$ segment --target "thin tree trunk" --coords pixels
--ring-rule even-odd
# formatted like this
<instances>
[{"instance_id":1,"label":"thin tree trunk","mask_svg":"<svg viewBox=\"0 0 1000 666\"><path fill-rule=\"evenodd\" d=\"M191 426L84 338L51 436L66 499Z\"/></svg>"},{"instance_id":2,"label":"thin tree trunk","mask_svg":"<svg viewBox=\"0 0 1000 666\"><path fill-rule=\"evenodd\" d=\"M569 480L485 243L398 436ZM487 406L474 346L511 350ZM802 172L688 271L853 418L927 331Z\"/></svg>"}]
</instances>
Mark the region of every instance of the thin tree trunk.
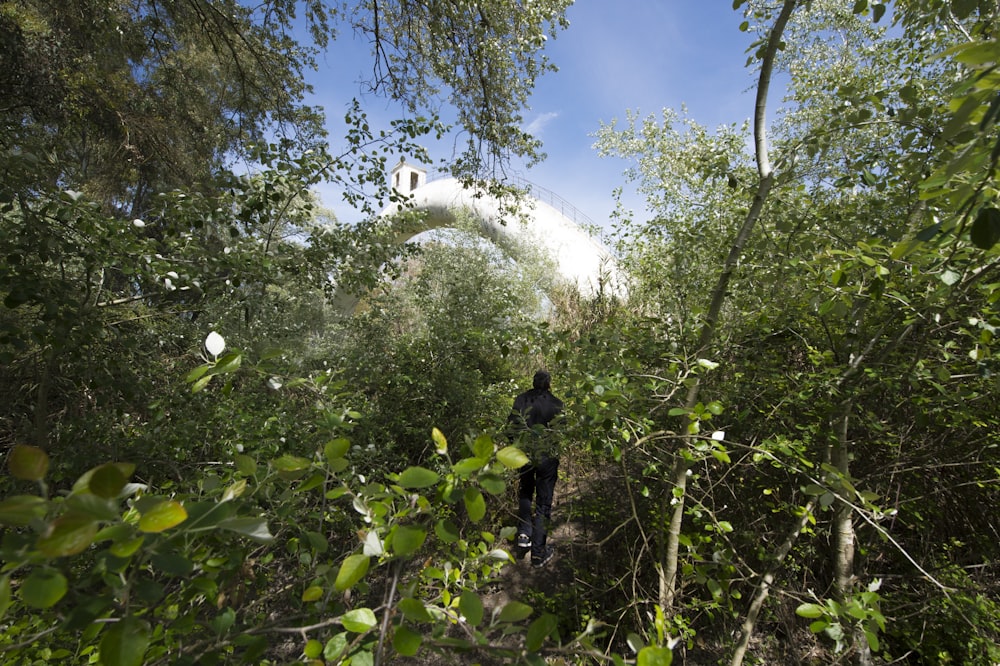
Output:
<instances>
[{"instance_id":1,"label":"thin tree trunk","mask_svg":"<svg viewBox=\"0 0 1000 666\"><path fill-rule=\"evenodd\" d=\"M845 603L853 594L856 580L854 563L856 538L853 522L853 507L847 502L839 501L834 516L833 534L834 538L834 584L833 595L838 602ZM831 462L843 479L850 479L850 443L848 437L850 415L853 405L852 401L848 400L843 403L841 413L837 416L836 431L836 439L831 452ZM872 666L872 656L862 628L855 623L851 631L851 642L854 649L853 662L856 666Z\"/></svg>"},{"instance_id":2,"label":"thin tree trunk","mask_svg":"<svg viewBox=\"0 0 1000 666\"><path fill-rule=\"evenodd\" d=\"M730 281L752 231L760 217L774 180L774 173L769 160L766 127L766 104L775 57L784 29L799 0L784 0L781 10L772 27L761 63L755 106L754 125L755 148L759 182L751 207L734 241L712 293L710 304L700 331L697 354L703 354L715 336L717 323ZM677 599L677 576L680 538L684 515L687 474L690 464L682 455L677 455L673 470L674 500L664 551L664 560L658 569L660 577L660 604L668 615L676 611ZM685 406L691 410L698 402L700 383L696 377L687 394Z\"/></svg>"},{"instance_id":3,"label":"thin tree trunk","mask_svg":"<svg viewBox=\"0 0 1000 666\"><path fill-rule=\"evenodd\" d=\"M801 515L791 530L775 552L773 564L758 583L755 595L749 607L744 621L741 627L741 635L740 640L730 660L730 666L741 666L747 650L760 612L769 595L770 588L781 564L791 549L809 520L816 502L813 498L805 506Z\"/></svg>"}]
</instances>

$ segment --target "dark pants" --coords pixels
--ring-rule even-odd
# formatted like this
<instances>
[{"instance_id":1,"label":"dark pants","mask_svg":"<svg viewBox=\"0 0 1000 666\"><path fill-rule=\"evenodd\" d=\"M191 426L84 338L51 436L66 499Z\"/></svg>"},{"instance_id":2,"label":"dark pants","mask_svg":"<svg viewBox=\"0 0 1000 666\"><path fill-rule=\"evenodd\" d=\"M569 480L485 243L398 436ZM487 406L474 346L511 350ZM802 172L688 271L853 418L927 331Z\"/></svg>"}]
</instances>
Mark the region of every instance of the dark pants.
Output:
<instances>
[{"instance_id":1,"label":"dark pants","mask_svg":"<svg viewBox=\"0 0 1000 666\"><path fill-rule=\"evenodd\" d=\"M538 559L544 556L547 535L546 530L546 521L550 519L559 462L559 458L544 456L537 465L530 463L521 468L519 494L518 532L531 536L532 546L532 558ZM532 508L533 500L535 507L534 519L532 521Z\"/></svg>"}]
</instances>

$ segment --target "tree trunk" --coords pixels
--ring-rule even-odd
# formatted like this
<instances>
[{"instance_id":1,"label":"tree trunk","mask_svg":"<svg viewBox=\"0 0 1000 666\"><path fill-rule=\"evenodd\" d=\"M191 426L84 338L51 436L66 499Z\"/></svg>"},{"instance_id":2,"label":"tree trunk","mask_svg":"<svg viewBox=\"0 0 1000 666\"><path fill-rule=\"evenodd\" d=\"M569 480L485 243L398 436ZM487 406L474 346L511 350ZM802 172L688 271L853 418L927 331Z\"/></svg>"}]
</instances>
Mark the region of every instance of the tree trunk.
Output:
<instances>
[{"instance_id":1,"label":"tree trunk","mask_svg":"<svg viewBox=\"0 0 1000 666\"><path fill-rule=\"evenodd\" d=\"M758 583L757 590L748 610L744 621L741 627L741 634L740 641L735 650L730 661L730 666L741 666L744 658L761 609L769 595L771 585L781 564L808 522L816 502L814 498L804 507L801 515L790 532L774 553L774 561L771 567Z\"/></svg>"},{"instance_id":2,"label":"tree trunk","mask_svg":"<svg viewBox=\"0 0 1000 666\"><path fill-rule=\"evenodd\" d=\"M853 523L853 507L845 501L838 501L834 516L833 530L834 542L834 598L841 603L845 603L853 594L856 582L854 561L855 551L855 533ZM837 416L836 431L836 439L831 452L831 462L843 479L850 479L850 447L848 432L852 403L849 399L842 406L842 412ZM857 666L872 666L872 656L863 629L855 622L852 626L850 640L854 649L853 662Z\"/></svg>"},{"instance_id":3,"label":"tree trunk","mask_svg":"<svg viewBox=\"0 0 1000 666\"><path fill-rule=\"evenodd\" d=\"M712 292L711 301L700 332L696 355L704 354L715 335L717 322L726 296L729 283L751 233L760 217L774 181L774 173L769 160L766 126L766 104L775 57L785 27L799 0L785 0L768 36L767 45L762 58L755 105L754 124L755 148L759 181L752 205L731 247L722 271ZM681 455L676 453L673 471L675 497L664 548L664 560L658 568L660 579L660 602L666 614L671 615L676 611L679 543L683 522L688 470L691 464ZM696 377L688 392L685 405L689 410L698 403L700 382ZM688 446L689 438L685 437L682 446Z\"/></svg>"}]
</instances>

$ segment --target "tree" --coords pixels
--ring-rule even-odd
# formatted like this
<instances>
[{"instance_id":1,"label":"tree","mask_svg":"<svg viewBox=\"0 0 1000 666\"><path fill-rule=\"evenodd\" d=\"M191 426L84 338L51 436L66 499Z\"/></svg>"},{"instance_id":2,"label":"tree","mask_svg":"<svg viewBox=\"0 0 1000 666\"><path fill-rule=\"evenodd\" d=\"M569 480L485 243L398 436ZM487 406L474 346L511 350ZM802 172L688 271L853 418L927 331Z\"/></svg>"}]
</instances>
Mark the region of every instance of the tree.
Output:
<instances>
[{"instance_id":1,"label":"tree","mask_svg":"<svg viewBox=\"0 0 1000 666\"><path fill-rule=\"evenodd\" d=\"M858 663L870 663L886 625L878 603L903 592L864 578L870 562L886 556L927 575L935 550L893 538L880 524L889 509L872 501L889 496L882 469L905 469L906 454L888 463L886 434L893 431L926 454L939 424L901 406L930 406L916 391L929 377L977 376L973 369L956 367L957 355L937 349L968 348L966 321L980 322L987 304L962 286L964 276L992 274L993 258L970 249L961 234L975 225L979 247L989 247L990 212L978 214L987 149L993 145L989 102L994 90L983 75L963 70L960 59L927 60L918 48L938 52L971 37L969 62L986 63L991 47L975 44L992 10L965 5L952 16L945 2L926 14L907 4L900 16L904 37L890 38L857 18L869 5L859 2L853 11L812 2L795 10L776 62L791 74L790 110L776 126L775 177L754 236L737 243L741 268L723 310L715 299L704 310L702 330L719 330L711 347L700 345L686 316L677 347L704 350L725 369L689 386L688 396L704 385L722 405L739 407L739 426L727 428L727 441L738 431L756 459L791 468L804 484L801 496L791 492L775 509L791 512L788 529L775 527L772 551L746 567L759 579L733 663L739 663L767 593L795 548L799 533L811 533L810 523L830 511L830 545L819 550L830 559L831 599L824 604L803 604L799 609L840 648L850 647ZM625 130L604 129L600 144L612 153L641 158L638 174L646 191L668 193L652 200L659 219L627 233L654 240L672 267L684 256L708 259L698 267L717 274L719 222L754 211L740 155L710 147L724 145L726 133L687 144L669 125L644 124L641 137L633 120ZM735 488L727 501L709 499L720 487L698 488L709 467L681 459L671 485L677 496L670 530L685 538L683 498L693 495L700 514L740 500ZM641 255L654 292L705 294L703 277L673 283L691 273L670 273ZM775 24L772 4L752 3L746 18L762 21L759 57ZM937 451L958 469L974 451ZM918 474L892 490L923 496ZM939 9L955 29L926 30ZM991 628L972 621L977 643L990 641ZM696 406L689 402L673 411L698 423ZM946 418L952 433L964 432L965 415ZM770 474L749 469L738 473L745 478L766 478ZM945 173L960 173L958 187L940 180ZM715 201L714 213L706 216L696 203ZM905 427L906 417L918 419L925 432ZM832 24L848 38L827 41ZM927 460L915 469L941 470L940 463ZM788 346L776 358L769 360L772 344ZM687 232L691 220L702 223L697 237ZM872 17L882 18L886 7L872 4ZM881 550L864 533L892 544ZM705 174L692 195L692 173ZM951 621L964 624L969 618L958 613ZM724 183L736 190L727 202ZM679 155L664 146L688 148ZM762 487L772 497L773 480ZM896 523L897 537L909 531ZM957 89L962 95L945 108ZM957 147L947 144L960 133Z\"/></svg>"}]
</instances>

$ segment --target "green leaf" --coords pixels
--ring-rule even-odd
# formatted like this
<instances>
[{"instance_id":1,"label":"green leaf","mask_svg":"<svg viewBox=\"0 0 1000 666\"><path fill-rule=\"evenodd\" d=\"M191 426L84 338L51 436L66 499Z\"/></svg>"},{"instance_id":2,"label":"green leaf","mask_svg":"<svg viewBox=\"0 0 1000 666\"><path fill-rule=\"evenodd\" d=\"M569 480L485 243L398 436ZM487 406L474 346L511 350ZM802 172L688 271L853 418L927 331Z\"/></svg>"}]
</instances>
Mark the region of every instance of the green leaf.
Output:
<instances>
[{"instance_id":1,"label":"green leaf","mask_svg":"<svg viewBox=\"0 0 1000 666\"><path fill-rule=\"evenodd\" d=\"M157 553L151 556L151 563L154 569L173 576L186 576L192 572L194 567L193 563L185 557L176 553Z\"/></svg>"},{"instance_id":2,"label":"green leaf","mask_svg":"<svg viewBox=\"0 0 1000 666\"><path fill-rule=\"evenodd\" d=\"M435 533L439 539L445 543L454 543L461 537L458 529L452 522L445 519L442 519L437 522L435 526Z\"/></svg>"},{"instance_id":3,"label":"green leaf","mask_svg":"<svg viewBox=\"0 0 1000 666\"><path fill-rule=\"evenodd\" d=\"M672 663L672 652L668 647L648 646L641 649L638 654L636 662L636 666L670 666Z\"/></svg>"},{"instance_id":4,"label":"green leaf","mask_svg":"<svg viewBox=\"0 0 1000 666\"><path fill-rule=\"evenodd\" d=\"M469 475L485 466L489 460L485 459L472 457L474 458L466 458L461 460L451 468L456 475L464 477Z\"/></svg>"},{"instance_id":5,"label":"green leaf","mask_svg":"<svg viewBox=\"0 0 1000 666\"><path fill-rule=\"evenodd\" d=\"M135 553L145 540L143 536L139 536L131 539L115 543L109 548L109 552L116 557L123 558L128 558Z\"/></svg>"},{"instance_id":6,"label":"green leaf","mask_svg":"<svg viewBox=\"0 0 1000 666\"><path fill-rule=\"evenodd\" d=\"M150 642L150 631L149 626L146 622L130 616L123 619L104 632L100 644L100 663L105 666L140 666L143 662L144 656Z\"/></svg>"},{"instance_id":7,"label":"green leaf","mask_svg":"<svg viewBox=\"0 0 1000 666\"><path fill-rule=\"evenodd\" d=\"M212 379L214 377L211 375L205 375L193 383L191 389L192 393L197 393L204 389Z\"/></svg>"},{"instance_id":8,"label":"green leaf","mask_svg":"<svg viewBox=\"0 0 1000 666\"><path fill-rule=\"evenodd\" d=\"M345 613L341 618L341 622L345 629L353 633L364 633L377 625L377 620L373 611L367 608L358 608Z\"/></svg>"},{"instance_id":9,"label":"green leaf","mask_svg":"<svg viewBox=\"0 0 1000 666\"><path fill-rule=\"evenodd\" d=\"M286 454L273 461L273 465L279 472L295 472L307 469L311 466L311 461L305 458Z\"/></svg>"},{"instance_id":10,"label":"green leaf","mask_svg":"<svg viewBox=\"0 0 1000 666\"><path fill-rule=\"evenodd\" d=\"M118 515L118 505L115 501L89 493L73 494L65 501L65 506L75 512L85 514L94 520L112 521L117 519Z\"/></svg>"},{"instance_id":11,"label":"green leaf","mask_svg":"<svg viewBox=\"0 0 1000 666\"><path fill-rule=\"evenodd\" d=\"M818 604L810 603L803 603L796 608L796 614L805 618L818 618L824 615L824 608Z\"/></svg>"},{"instance_id":12,"label":"green leaf","mask_svg":"<svg viewBox=\"0 0 1000 666\"><path fill-rule=\"evenodd\" d=\"M228 607L210 621L211 628L217 635L221 636L227 633L232 627L235 622L236 616L234 609Z\"/></svg>"},{"instance_id":13,"label":"green leaf","mask_svg":"<svg viewBox=\"0 0 1000 666\"><path fill-rule=\"evenodd\" d=\"M89 491L100 497L111 499L117 497L127 482L128 478L134 470L134 465L121 463L107 463L94 469L88 483Z\"/></svg>"},{"instance_id":14,"label":"green leaf","mask_svg":"<svg viewBox=\"0 0 1000 666\"><path fill-rule=\"evenodd\" d=\"M399 655L406 657L412 657L416 655L422 643L422 635L403 625L399 625L395 630L393 636L393 647Z\"/></svg>"},{"instance_id":15,"label":"green leaf","mask_svg":"<svg viewBox=\"0 0 1000 666\"><path fill-rule=\"evenodd\" d=\"M301 599L304 602L313 602L322 598L324 592L322 587L317 585L311 585L303 591Z\"/></svg>"},{"instance_id":16,"label":"green leaf","mask_svg":"<svg viewBox=\"0 0 1000 666\"><path fill-rule=\"evenodd\" d=\"M38 539L36 546L41 553L48 557L53 558L77 554L81 552L91 545L98 530L98 523L90 515L74 512L63 515L51 523L43 536Z\"/></svg>"},{"instance_id":17,"label":"green leaf","mask_svg":"<svg viewBox=\"0 0 1000 666\"><path fill-rule=\"evenodd\" d=\"M711 449L710 454L720 462L728 464L731 463L731 458L725 450L716 449Z\"/></svg>"},{"instance_id":18,"label":"green leaf","mask_svg":"<svg viewBox=\"0 0 1000 666\"><path fill-rule=\"evenodd\" d=\"M420 548L426 539L426 531L420 528L400 525L392 532L391 547L395 554L404 557L412 554Z\"/></svg>"},{"instance_id":19,"label":"green leaf","mask_svg":"<svg viewBox=\"0 0 1000 666\"><path fill-rule=\"evenodd\" d=\"M478 458L489 458L492 454L494 450L494 446L492 438L487 433L482 433L473 441L472 449L474 456Z\"/></svg>"},{"instance_id":20,"label":"green leaf","mask_svg":"<svg viewBox=\"0 0 1000 666\"><path fill-rule=\"evenodd\" d=\"M261 543L268 543L273 540L273 536L269 531L266 518L260 517L233 517L222 521L217 525L222 529L235 532Z\"/></svg>"},{"instance_id":21,"label":"green leaf","mask_svg":"<svg viewBox=\"0 0 1000 666\"><path fill-rule=\"evenodd\" d=\"M486 504L482 494L477 488L470 487L465 489L464 498L465 505L469 518L474 522L479 522L485 516L486 510Z\"/></svg>"},{"instance_id":22,"label":"green leaf","mask_svg":"<svg viewBox=\"0 0 1000 666\"><path fill-rule=\"evenodd\" d=\"M941 273L940 278L942 282L949 286L951 286L958 282L961 278L960 274L954 271L950 270L946 270Z\"/></svg>"},{"instance_id":23,"label":"green leaf","mask_svg":"<svg viewBox=\"0 0 1000 666\"><path fill-rule=\"evenodd\" d=\"M202 378L211 366L207 364L203 364L194 368L186 375L185 380L186 383L192 383Z\"/></svg>"},{"instance_id":24,"label":"green leaf","mask_svg":"<svg viewBox=\"0 0 1000 666\"><path fill-rule=\"evenodd\" d=\"M428 487L437 483L440 477L436 472L419 466L410 466L399 475L398 484L404 488L411 488L415 489Z\"/></svg>"},{"instance_id":25,"label":"green leaf","mask_svg":"<svg viewBox=\"0 0 1000 666\"><path fill-rule=\"evenodd\" d=\"M45 478L49 465L49 458L45 451L38 447L18 444L14 446L8 455L8 468L11 474L16 478L29 481L39 481Z\"/></svg>"},{"instance_id":26,"label":"green leaf","mask_svg":"<svg viewBox=\"0 0 1000 666\"><path fill-rule=\"evenodd\" d=\"M502 477L496 474L490 473L486 473L479 476L478 480L483 489L492 495L502 495L506 489L506 483Z\"/></svg>"},{"instance_id":27,"label":"green leaf","mask_svg":"<svg viewBox=\"0 0 1000 666\"><path fill-rule=\"evenodd\" d=\"M318 659L323 652L324 647L322 642L315 639L308 640L302 653L309 659Z\"/></svg>"},{"instance_id":28,"label":"green leaf","mask_svg":"<svg viewBox=\"0 0 1000 666\"><path fill-rule=\"evenodd\" d=\"M2 620L12 603L12 596L9 578L6 574L5 576L0 577L0 620Z\"/></svg>"},{"instance_id":29,"label":"green leaf","mask_svg":"<svg viewBox=\"0 0 1000 666\"><path fill-rule=\"evenodd\" d=\"M240 367L242 359L242 352L231 352L222 358L215 364L214 371L215 374L222 374L235 372Z\"/></svg>"},{"instance_id":30,"label":"green leaf","mask_svg":"<svg viewBox=\"0 0 1000 666\"><path fill-rule=\"evenodd\" d=\"M993 247L1000 239L1000 209L989 207L985 207L980 210L971 227L970 238L975 245L981 249L987 250Z\"/></svg>"},{"instance_id":31,"label":"green leaf","mask_svg":"<svg viewBox=\"0 0 1000 666\"><path fill-rule=\"evenodd\" d=\"M514 601L510 601L502 608L497 619L500 622L518 622L527 618L531 615L533 611L532 607L520 602Z\"/></svg>"},{"instance_id":32,"label":"green leaf","mask_svg":"<svg viewBox=\"0 0 1000 666\"><path fill-rule=\"evenodd\" d=\"M45 516L47 509L47 502L41 497L29 495L15 495L0 502L0 524L14 526L26 526L33 520Z\"/></svg>"},{"instance_id":33,"label":"green leaf","mask_svg":"<svg viewBox=\"0 0 1000 666\"><path fill-rule=\"evenodd\" d=\"M432 431L432 438L436 446L436 452L440 455L446 454L448 450L448 445L447 440L444 435L436 426Z\"/></svg>"},{"instance_id":34,"label":"green leaf","mask_svg":"<svg viewBox=\"0 0 1000 666\"><path fill-rule=\"evenodd\" d=\"M344 457L350 448L350 441L345 438L337 438L327 443L324 448L324 453L329 463L331 463Z\"/></svg>"},{"instance_id":35,"label":"green leaf","mask_svg":"<svg viewBox=\"0 0 1000 666\"><path fill-rule=\"evenodd\" d=\"M518 469L529 463L529 459L517 446L507 446L497 452L496 457L499 462L509 469Z\"/></svg>"},{"instance_id":36,"label":"green leaf","mask_svg":"<svg viewBox=\"0 0 1000 666\"><path fill-rule=\"evenodd\" d=\"M484 610L483 604L478 595L469 590L465 590L461 595L459 602L459 609L469 625L476 627L482 622Z\"/></svg>"},{"instance_id":37,"label":"green leaf","mask_svg":"<svg viewBox=\"0 0 1000 666\"><path fill-rule=\"evenodd\" d=\"M187 512L180 503L172 500L167 500L161 502L142 514L138 526L141 531L149 533L160 533L178 525L187 519Z\"/></svg>"},{"instance_id":38,"label":"green leaf","mask_svg":"<svg viewBox=\"0 0 1000 666\"><path fill-rule=\"evenodd\" d=\"M530 624L526 634L526 646L527 650L534 652L539 650L544 642L544 640L556 630L558 623L557 617L549 613L545 613L535 620Z\"/></svg>"},{"instance_id":39,"label":"green leaf","mask_svg":"<svg viewBox=\"0 0 1000 666\"><path fill-rule=\"evenodd\" d=\"M50 608L60 601L68 590L68 581L59 571L48 568L37 568L20 584L19 593L24 603L33 608L40 609Z\"/></svg>"},{"instance_id":40,"label":"green leaf","mask_svg":"<svg viewBox=\"0 0 1000 666\"><path fill-rule=\"evenodd\" d=\"M347 647L347 636L346 631L336 635L329 640L324 647L323 656L327 661L334 662L338 659Z\"/></svg>"},{"instance_id":41,"label":"green leaf","mask_svg":"<svg viewBox=\"0 0 1000 666\"><path fill-rule=\"evenodd\" d=\"M364 577L368 570L370 558L362 554L354 554L349 556L342 562L335 581L335 590L342 591L349 589Z\"/></svg>"},{"instance_id":42,"label":"green leaf","mask_svg":"<svg viewBox=\"0 0 1000 666\"><path fill-rule=\"evenodd\" d=\"M398 602L398 608L405 618L414 622L432 622L432 617L422 602L412 597L405 597Z\"/></svg>"},{"instance_id":43,"label":"green leaf","mask_svg":"<svg viewBox=\"0 0 1000 666\"><path fill-rule=\"evenodd\" d=\"M238 454L235 458L235 464L238 472L246 476L253 476L257 470L257 463L252 457L242 454Z\"/></svg>"}]
</instances>

